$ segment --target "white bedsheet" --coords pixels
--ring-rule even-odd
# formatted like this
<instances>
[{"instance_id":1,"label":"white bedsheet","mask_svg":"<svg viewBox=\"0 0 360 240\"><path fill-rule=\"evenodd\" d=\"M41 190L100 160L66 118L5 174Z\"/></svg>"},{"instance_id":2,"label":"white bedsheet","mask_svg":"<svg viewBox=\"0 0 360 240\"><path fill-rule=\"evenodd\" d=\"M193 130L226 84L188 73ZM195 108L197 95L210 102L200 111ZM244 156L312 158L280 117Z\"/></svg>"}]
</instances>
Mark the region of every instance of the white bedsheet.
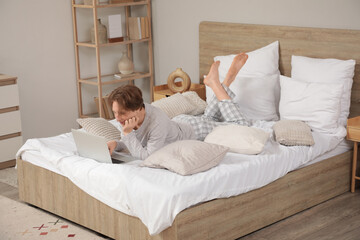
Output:
<instances>
[{"instance_id":1,"label":"white bedsheet","mask_svg":"<svg viewBox=\"0 0 360 240\"><path fill-rule=\"evenodd\" d=\"M77 155L75 145L71 133L67 133L54 137L28 140L17 153L17 157L21 156L25 160L54 171L68 178L88 194L113 208L129 215L138 217L147 227L151 235L157 234L170 226L178 213L187 208L198 203L218 198L225 198L241 194L263 186L283 176L287 173L335 148L343 139L333 135L313 133L315 145L311 147L287 147L280 145L270 138L261 154L252 156L242 154L228 153L219 165L207 171L189 176L182 176L163 169L155 169L143 167L139 167L140 160L125 164L103 164L91 159L81 157ZM271 133L273 122L258 121L253 125ZM41 159L46 159L47 163L28 157L41 154Z\"/></svg>"}]
</instances>

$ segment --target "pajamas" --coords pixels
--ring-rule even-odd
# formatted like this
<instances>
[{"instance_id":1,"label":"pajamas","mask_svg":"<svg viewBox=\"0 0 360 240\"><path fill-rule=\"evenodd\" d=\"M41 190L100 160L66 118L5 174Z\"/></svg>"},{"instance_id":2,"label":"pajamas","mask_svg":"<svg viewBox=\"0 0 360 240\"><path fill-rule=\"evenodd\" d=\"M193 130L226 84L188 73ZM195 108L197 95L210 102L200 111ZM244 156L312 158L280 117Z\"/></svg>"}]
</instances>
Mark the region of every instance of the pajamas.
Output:
<instances>
[{"instance_id":1,"label":"pajamas","mask_svg":"<svg viewBox=\"0 0 360 240\"><path fill-rule=\"evenodd\" d=\"M232 99L234 99L235 95L227 86L223 85L224 88L231 99L228 99L220 101L217 100L216 96L213 97L206 108L204 114L200 116L195 116L182 114L177 116L172 119L177 122L181 122L190 124L194 130L195 133L198 140L204 140L207 135L216 127L222 125L236 124L240 125L249 126L250 124L240 111L239 107Z\"/></svg>"}]
</instances>

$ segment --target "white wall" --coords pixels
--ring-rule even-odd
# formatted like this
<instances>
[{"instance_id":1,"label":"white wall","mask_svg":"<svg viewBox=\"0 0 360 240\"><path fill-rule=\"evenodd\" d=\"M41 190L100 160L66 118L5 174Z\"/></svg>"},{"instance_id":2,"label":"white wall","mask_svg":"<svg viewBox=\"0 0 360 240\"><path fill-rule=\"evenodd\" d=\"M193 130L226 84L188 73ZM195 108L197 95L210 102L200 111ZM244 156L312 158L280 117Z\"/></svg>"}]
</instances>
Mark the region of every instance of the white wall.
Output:
<instances>
[{"instance_id":1,"label":"white wall","mask_svg":"<svg viewBox=\"0 0 360 240\"><path fill-rule=\"evenodd\" d=\"M60 0L0 0L0 27L1 31L0 58L0 72L18 77L18 81L20 97L20 106L24 139L49 136L65 132L76 126L77 106L75 76L75 67L71 7L71 2Z\"/></svg>"},{"instance_id":2,"label":"white wall","mask_svg":"<svg viewBox=\"0 0 360 240\"><path fill-rule=\"evenodd\" d=\"M152 9L153 17L153 23L155 71L156 84L165 84L167 80L168 75L178 67L182 67L182 69L188 73L193 82L199 82L199 75L198 26L201 21L214 21L259 24L330 28L353 29L360 29L360 0L183 0L179 1L167 0L153 0L153 5Z\"/></svg>"},{"instance_id":3,"label":"white wall","mask_svg":"<svg viewBox=\"0 0 360 240\"><path fill-rule=\"evenodd\" d=\"M77 108L77 96L71 8L71 0L0 0L0 72L18 77L23 131L24 139L50 136L70 131L71 127L78 127L75 121L78 115ZM170 73L178 67L182 67L190 76L193 82L198 82L198 26L200 22L206 20L215 21L296 26L353 29L360 29L360 0L203 0L152 0L154 48L154 59L155 81L156 85L165 84ZM148 96L149 88L144 95Z\"/></svg>"}]
</instances>

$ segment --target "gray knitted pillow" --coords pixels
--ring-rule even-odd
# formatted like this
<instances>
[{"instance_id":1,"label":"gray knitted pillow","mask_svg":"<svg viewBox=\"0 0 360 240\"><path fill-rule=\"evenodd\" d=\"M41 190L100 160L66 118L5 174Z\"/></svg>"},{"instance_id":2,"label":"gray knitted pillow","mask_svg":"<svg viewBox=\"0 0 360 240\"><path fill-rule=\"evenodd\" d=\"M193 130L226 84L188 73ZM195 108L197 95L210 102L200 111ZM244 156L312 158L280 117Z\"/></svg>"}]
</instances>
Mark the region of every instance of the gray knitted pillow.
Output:
<instances>
[{"instance_id":1,"label":"gray knitted pillow","mask_svg":"<svg viewBox=\"0 0 360 240\"><path fill-rule=\"evenodd\" d=\"M188 91L181 94L186 97L196 108L192 111L187 114L192 115L196 115L203 114L207 106L207 105L206 101L205 101L199 97L199 95L194 91Z\"/></svg>"},{"instance_id":2,"label":"gray knitted pillow","mask_svg":"<svg viewBox=\"0 0 360 240\"><path fill-rule=\"evenodd\" d=\"M302 146L300 145L310 146L314 144L314 140L311 131L310 127L305 123L301 121L297 120L281 120L276 123L273 126L276 141L283 145L290 146Z\"/></svg>"},{"instance_id":3,"label":"gray knitted pillow","mask_svg":"<svg viewBox=\"0 0 360 240\"><path fill-rule=\"evenodd\" d=\"M77 119L77 122L82 126L85 131L94 135L105 137L107 141L114 140L120 140L121 134L119 130L113 125L108 121L102 118L84 118L82 119Z\"/></svg>"},{"instance_id":4,"label":"gray knitted pillow","mask_svg":"<svg viewBox=\"0 0 360 240\"><path fill-rule=\"evenodd\" d=\"M193 111L196 107L197 106L192 105L192 104L186 97L179 93L175 94L165 98L160 99L151 103L154 106L159 108L165 112L169 118L173 118L174 117L181 114L188 114Z\"/></svg>"},{"instance_id":5,"label":"gray knitted pillow","mask_svg":"<svg viewBox=\"0 0 360 240\"><path fill-rule=\"evenodd\" d=\"M223 159L229 148L219 145L196 140L183 140L175 142L171 143L165 146L153 153L147 158L142 162L140 166L156 168L164 168L174 172L181 175L189 175L205 171L209 169L218 165Z\"/></svg>"}]
</instances>

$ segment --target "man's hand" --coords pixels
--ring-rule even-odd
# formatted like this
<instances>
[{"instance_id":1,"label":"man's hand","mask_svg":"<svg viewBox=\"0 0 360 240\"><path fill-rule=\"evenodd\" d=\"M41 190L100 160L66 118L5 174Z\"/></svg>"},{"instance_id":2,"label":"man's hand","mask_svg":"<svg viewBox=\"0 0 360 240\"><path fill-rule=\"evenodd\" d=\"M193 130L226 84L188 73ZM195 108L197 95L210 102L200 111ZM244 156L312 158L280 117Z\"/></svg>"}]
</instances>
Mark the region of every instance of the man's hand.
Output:
<instances>
[{"instance_id":1,"label":"man's hand","mask_svg":"<svg viewBox=\"0 0 360 240\"><path fill-rule=\"evenodd\" d=\"M107 142L108 147L110 154L111 155L115 149L117 145L117 142L114 140Z\"/></svg>"},{"instance_id":2,"label":"man's hand","mask_svg":"<svg viewBox=\"0 0 360 240\"><path fill-rule=\"evenodd\" d=\"M126 135L132 132L132 130L136 127L138 127L139 118L135 116L136 117L129 118L131 119L126 120L123 126L123 134Z\"/></svg>"}]
</instances>

